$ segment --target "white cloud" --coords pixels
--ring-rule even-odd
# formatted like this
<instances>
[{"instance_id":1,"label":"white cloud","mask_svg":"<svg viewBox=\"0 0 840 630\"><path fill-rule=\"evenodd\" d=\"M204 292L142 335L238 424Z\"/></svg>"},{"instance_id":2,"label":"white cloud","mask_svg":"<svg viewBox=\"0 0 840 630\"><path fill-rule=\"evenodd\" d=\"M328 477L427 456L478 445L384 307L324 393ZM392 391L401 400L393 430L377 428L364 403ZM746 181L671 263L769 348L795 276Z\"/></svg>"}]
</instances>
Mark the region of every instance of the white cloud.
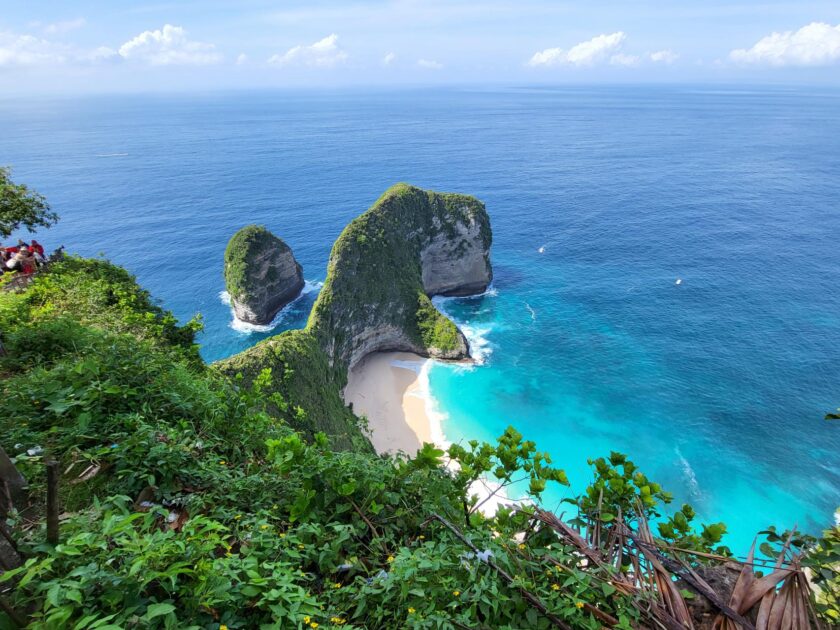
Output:
<instances>
[{"instance_id":1,"label":"white cloud","mask_svg":"<svg viewBox=\"0 0 840 630\"><path fill-rule=\"evenodd\" d=\"M72 20L57 22L45 25L43 30L47 34L53 35L56 34L61 34L84 27L87 23L85 18L80 17Z\"/></svg>"},{"instance_id":2,"label":"white cloud","mask_svg":"<svg viewBox=\"0 0 840 630\"><path fill-rule=\"evenodd\" d=\"M417 66L421 68L427 69L438 70L444 67L441 63L434 60L420 59L417 62Z\"/></svg>"},{"instance_id":3,"label":"white cloud","mask_svg":"<svg viewBox=\"0 0 840 630\"><path fill-rule=\"evenodd\" d=\"M221 61L222 55L215 51L215 45L191 40L187 37L187 32L181 27L167 24L161 29L143 32L125 43L119 49L119 55L126 60L135 60L158 66L164 65L185 64L198 65L215 63Z\"/></svg>"},{"instance_id":4,"label":"white cloud","mask_svg":"<svg viewBox=\"0 0 840 630\"><path fill-rule=\"evenodd\" d=\"M641 60L639 56L622 53L618 53L610 57L610 64L612 65L628 67L633 67L638 66Z\"/></svg>"},{"instance_id":5,"label":"white cloud","mask_svg":"<svg viewBox=\"0 0 840 630\"><path fill-rule=\"evenodd\" d=\"M388 66L392 64L396 59L396 54L392 52L388 52L383 58L382 60L382 64L386 66Z\"/></svg>"},{"instance_id":6,"label":"white cloud","mask_svg":"<svg viewBox=\"0 0 840 630\"><path fill-rule=\"evenodd\" d=\"M86 61L93 62L107 61L109 60L120 59L119 53L115 50L105 46L101 46L93 50L83 54L81 58Z\"/></svg>"},{"instance_id":7,"label":"white cloud","mask_svg":"<svg viewBox=\"0 0 840 630\"><path fill-rule=\"evenodd\" d=\"M601 34L587 41L579 43L567 51L560 48L551 48L535 53L529 61L528 66L553 66L558 65L591 66L595 64L618 56L626 37L624 32L619 31L611 34Z\"/></svg>"},{"instance_id":8,"label":"white cloud","mask_svg":"<svg viewBox=\"0 0 840 630\"><path fill-rule=\"evenodd\" d=\"M669 49L663 49L665 50L656 51L649 54L649 59L655 63L662 63L670 65L678 59L680 55Z\"/></svg>"},{"instance_id":9,"label":"white cloud","mask_svg":"<svg viewBox=\"0 0 840 630\"><path fill-rule=\"evenodd\" d=\"M297 64L315 67L329 68L343 63L348 59L348 54L338 46L338 36L334 33L308 46L299 45L292 48L282 55L277 54L273 55L266 61L270 64L283 66Z\"/></svg>"},{"instance_id":10,"label":"white cloud","mask_svg":"<svg viewBox=\"0 0 840 630\"><path fill-rule=\"evenodd\" d=\"M834 26L821 22L814 22L795 31L775 32L761 39L749 49L735 49L730 54L730 59L738 63L749 64L761 64L779 67L786 66L815 66L828 65L840 61L840 24Z\"/></svg>"},{"instance_id":11,"label":"white cloud","mask_svg":"<svg viewBox=\"0 0 840 630\"><path fill-rule=\"evenodd\" d=\"M116 50L102 46L95 49L82 49L72 46L55 42L29 35L19 35L7 32L0 32L0 67L7 66L43 66L68 64L72 63L83 64L97 63L120 58Z\"/></svg>"},{"instance_id":12,"label":"white cloud","mask_svg":"<svg viewBox=\"0 0 840 630\"><path fill-rule=\"evenodd\" d=\"M0 67L7 66L22 66L60 64L65 62L71 55L70 49L61 45L29 35L18 35L6 32L0 32Z\"/></svg>"},{"instance_id":13,"label":"white cloud","mask_svg":"<svg viewBox=\"0 0 840 630\"><path fill-rule=\"evenodd\" d=\"M236 59L236 63L237 65L241 65L245 64L248 60L248 56L244 53L240 53L237 57Z\"/></svg>"}]
</instances>

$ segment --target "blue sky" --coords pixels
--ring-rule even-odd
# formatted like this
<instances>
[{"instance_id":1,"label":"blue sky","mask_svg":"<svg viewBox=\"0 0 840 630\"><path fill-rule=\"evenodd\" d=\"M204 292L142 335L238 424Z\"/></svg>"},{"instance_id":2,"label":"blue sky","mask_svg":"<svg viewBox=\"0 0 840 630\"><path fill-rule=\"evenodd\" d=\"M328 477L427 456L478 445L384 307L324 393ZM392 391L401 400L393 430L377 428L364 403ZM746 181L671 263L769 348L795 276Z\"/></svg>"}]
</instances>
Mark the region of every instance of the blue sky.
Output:
<instances>
[{"instance_id":1,"label":"blue sky","mask_svg":"<svg viewBox=\"0 0 840 630\"><path fill-rule=\"evenodd\" d=\"M837 0L772 2L704 0L639 1L485 0L346 0L342 1L192 0L178 2L82 1L6 0L0 16L0 80L8 93L89 92L265 87L481 83L531 84L609 82L719 82L840 84L840 4Z\"/></svg>"}]
</instances>

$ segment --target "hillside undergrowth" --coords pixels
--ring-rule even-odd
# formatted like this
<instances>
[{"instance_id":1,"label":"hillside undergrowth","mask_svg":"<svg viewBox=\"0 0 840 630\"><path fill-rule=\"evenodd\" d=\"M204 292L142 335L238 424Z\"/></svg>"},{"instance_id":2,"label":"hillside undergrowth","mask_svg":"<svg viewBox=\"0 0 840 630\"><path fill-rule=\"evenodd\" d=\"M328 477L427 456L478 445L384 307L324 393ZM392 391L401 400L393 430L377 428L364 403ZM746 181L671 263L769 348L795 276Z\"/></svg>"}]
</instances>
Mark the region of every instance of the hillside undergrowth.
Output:
<instances>
[{"instance_id":1,"label":"hillside undergrowth","mask_svg":"<svg viewBox=\"0 0 840 630\"><path fill-rule=\"evenodd\" d=\"M36 628L568 628L636 627L648 625L659 605L650 592L624 588L630 564L582 564L581 548L550 527L539 526L534 507L548 484L567 485L565 476L537 446L511 427L493 444L470 442L443 451L426 444L413 458L375 455L350 411L318 388L318 379L335 379L312 337L303 330L262 342L259 352L274 353L279 372L231 363L224 372L201 363L194 342L199 320L181 326L122 270L105 261L71 258L56 264L21 293L0 292L0 327L6 354L0 358L0 431L3 446L29 481L32 506L12 513L7 522L23 556L23 565L0 576L5 599ZM570 502L570 523L591 534L596 521L606 539L646 521L657 522L657 541L666 547L727 558L723 523L699 525L690 507L670 508L671 496L619 453L593 461L593 484ZM816 546L814 576L824 586L818 608L826 619L836 619L838 539L836 531L818 543L799 536L796 544ZM45 543L40 498L44 493L44 461L50 457L61 462L62 519L59 545ZM481 478L526 486L529 503L484 516L473 490ZM712 560L693 554L690 563L699 570ZM12 627L11 618L0 611L0 628ZM770 552L784 543L770 541Z\"/></svg>"}]
</instances>

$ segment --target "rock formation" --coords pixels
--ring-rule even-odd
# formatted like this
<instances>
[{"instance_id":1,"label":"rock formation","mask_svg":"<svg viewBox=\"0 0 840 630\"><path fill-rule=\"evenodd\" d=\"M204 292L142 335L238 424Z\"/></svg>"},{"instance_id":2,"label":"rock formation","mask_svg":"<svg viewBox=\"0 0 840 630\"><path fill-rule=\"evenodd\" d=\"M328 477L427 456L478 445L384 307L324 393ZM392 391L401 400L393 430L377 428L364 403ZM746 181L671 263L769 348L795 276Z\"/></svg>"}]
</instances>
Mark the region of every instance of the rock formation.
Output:
<instances>
[{"instance_id":1,"label":"rock formation","mask_svg":"<svg viewBox=\"0 0 840 630\"><path fill-rule=\"evenodd\" d=\"M327 434L335 449L360 449L359 441L372 448L357 427L357 419L343 403L342 395L349 368L373 351L406 351L442 359L464 359L469 357L468 342L456 325L433 306L431 295L469 295L483 292L492 280L489 252L492 240L489 219L483 204L471 196L430 192L401 183L390 188L372 207L350 223L336 240L331 253L325 283L312 310L306 328L283 332L217 364L219 370L231 376L241 374L247 387L266 367L271 369L272 383L262 391L266 395L277 392L285 407L273 410L297 429L311 435L320 430ZM263 250L256 245L252 260L262 260ZM249 279L258 279L258 272L246 274ZM259 289L249 284L249 295ZM294 409L305 409L305 414L295 414Z\"/></svg>"},{"instance_id":2,"label":"rock formation","mask_svg":"<svg viewBox=\"0 0 840 630\"><path fill-rule=\"evenodd\" d=\"M226 285L236 317L242 321L255 324L269 324L280 309L299 296L304 284L301 266L297 263L291 250L283 241L261 226L250 225L239 230L230 240L226 248L224 273Z\"/></svg>"},{"instance_id":3,"label":"rock formation","mask_svg":"<svg viewBox=\"0 0 840 630\"><path fill-rule=\"evenodd\" d=\"M469 295L483 292L492 279L489 251L492 239L488 216L482 203L471 196L430 192L404 184L397 184L389 189L372 207L349 224L336 241L330 257L327 279L311 314L308 328L314 332L331 361L351 366L368 354L378 351L407 351L443 359L460 359L469 357L468 344L461 331L432 305L430 295Z\"/></svg>"}]
</instances>

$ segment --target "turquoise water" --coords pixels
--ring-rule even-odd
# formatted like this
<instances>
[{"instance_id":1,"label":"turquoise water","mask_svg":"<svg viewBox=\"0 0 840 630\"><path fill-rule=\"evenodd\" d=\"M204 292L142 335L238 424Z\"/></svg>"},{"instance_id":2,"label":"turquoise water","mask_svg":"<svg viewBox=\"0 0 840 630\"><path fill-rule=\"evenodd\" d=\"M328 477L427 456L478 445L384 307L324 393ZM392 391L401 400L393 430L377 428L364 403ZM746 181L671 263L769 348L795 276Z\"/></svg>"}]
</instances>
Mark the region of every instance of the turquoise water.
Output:
<instances>
[{"instance_id":1,"label":"turquoise water","mask_svg":"<svg viewBox=\"0 0 840 630\"><path fill-rule=\"evenodd\" d=\"M231 233L248 222L262 223L291 243L313 288L324 278L329 247L343 227L395 181L474 194L486 202L494 228L495 286L486 297L443 301L443 308L467 328L485 362L472 370L438 365L431 372L432 392L448 418L443 426L449 439L493 438L511 423L552 453L579 491L590 477L585 459L623 450L675 495L694 504L702 519L727 521L731 546L743 552L755 531L771 523L819 531L840 504L840 424L825 423L822 416L840 404L840 91L711 88L699 86L374 92L281 92L97 98L72 100L0 101L0 162L14 165L16 178L44 192L63 217L40 241L91 256L101 252L123 265L182 319L201 311L207 324L201 340L208 361L231 355L273 332L246 333L232 329L230 312L220 299L222 252ZM274 331L302 325L315 296L313 290L283 314ZM558 491L546 499L553 508L562 496Z\"/></svg>"}]
</instances>

